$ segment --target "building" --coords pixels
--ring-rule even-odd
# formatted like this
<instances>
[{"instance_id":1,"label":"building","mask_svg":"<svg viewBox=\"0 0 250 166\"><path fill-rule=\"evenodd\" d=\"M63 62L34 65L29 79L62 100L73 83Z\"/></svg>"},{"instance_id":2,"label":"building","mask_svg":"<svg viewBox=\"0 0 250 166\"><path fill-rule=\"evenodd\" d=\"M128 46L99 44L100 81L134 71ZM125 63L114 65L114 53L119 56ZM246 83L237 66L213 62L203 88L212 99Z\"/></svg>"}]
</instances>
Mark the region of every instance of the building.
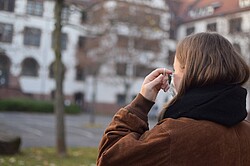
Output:
<instances>
[{"instance_id":1,"label":"building","mask_svg":"<svg viewBox=\"0 0 250 166\"><path fill-rule=\"evenodd\" d=\"M177 41L181 39L190 34L195 33L209 31L214 31L226 37L234 46L238 51L250 65L250 9L250 0L189 0L185 1L171 0L169 2L173 7L171 8L174 13L176 22L175 24L177 31L175 32ZM247 101L247 106L249 111L250 98L248 97ZM250 85L246 85L249 94L250 91L249 86Z\"/></svg>"},{"instance_id":2,"label":"building","mask_svg":"<svg viewBox=\"0 0 250 166\"><path fill-rule=\"evenodd\" d=\"M53 50L53 33L55 20L54 19L54 1L12 0L4 0L0 2L0 33L1 65L1 89L5 94L0 96L13 96L13 93L25 96L30 96L39 99L44 99L48 100L53 97L53 92L55 88L55 83L53 77L53 63L55 58ZM85 13L78 10L74 4L69 6L65 6L62 16L64 25L62 31L62 58L65 68L65 75L64 90L66 95L66 99L73 100L76 95L84 91L84 84L76 79L76 67L75 48L77 45L80 37L86 35L86 31L84 27ZM84 4L77 3L78 7L84 7Z\"/></svg>"},{"instance_id":3,"label":"building","mask_svg":"<svg viewBox=\"0 0 250 166\"><path fill-rule=\"evenodd\" d=\"M64 91L66 104L75 103L81 105L84 110L88 110L91 103L95 103L95 110L115 113L117 109L133 99L139 91L144 77L155 68L160 67L172 68L173 59L176 43L189 34L204 31L216 31L229 39L243 56L250 62L250 0L149 0L67 0L62 15L63 20L62 39L62 59L64 66ZM54 98L55 83L53 69L53 63L55 58L53 50L54 10L54 0L1 0L0 5L0 97L30 97L42 100L50 100ZM170 98L170 94L161 92L156 103L159 108Z\"/></svg>"},{"instance_id":4,"label":"building","mask_svg":"<svg viewBox=\"0 0 250 166\"><path fill-rule=\"evenodd\" d=\"M96 100L101 104L108 103L114 103L119 106L123 105L130 101L136 96L140 89L143 79L149 72L158 67L168 67L172 66L172 60L168 59L170 53L172 53L175 47L175 41L168 38L170 28L169 23L170 15L168 12L168 7L164 1L125 0L121 1L106 1L95 6L89 14L89 20L88 24L95 28L99 35L95 37L87 39L85 47L84 55L78 55L84 59L79 61L89 62L87 58L95 59L99 66L99 71L94 78L93 74L87 78L85 82L90 82L89 85L93 85L97 81L96 88L98 90L87 93L91 94L95 93ZM157 102L162 104L170 96L161 94ZM90 98L89 97L88 101L95 100Z\"/></svg>"},{"instance_id":5,"label":"building","mask_svg":"<svg viewBox=\"0 0 250 166\"><path fill-rule=\"evenodd\" d=\"M62 40L62 59L64 66L64 91L66 103L76 103L80 105L87 105L94 100L98 109L113 110L125 104L127 99L130 100L139 92L140 86L145 75L154 68L160 66L165 67L169 50L174 50L175 46L175 42L168 39L169 21L168 7L163 0L145 1L141 0L107 1L74 1L67 1L62 14L63 19ZM4 0L0 2L0 51L0 70L1 87L0 92L2 97L19 97L29 96L37 99L48 100L53 99L54 95L55 85L53 69L54 57L53 47L54 13L54 1L48 0L43 1L29 0ZM161 102L165 101L167 97L163 96ZM98 75L93 74L98 68Z\"/></svg>"},{"instance_id":6,"label":"building","mask_svg":"<svg viewBox=\"0 0 250 166\"><path fill-rule=\"evenodd\" d=\"M227 1L223 0L194 0L182 1L170 0L173 6L177 3L180 5L173 11L175 14L175 20L177 20L176 26L177 28L176 36L177 41L181 39L190 34L195 33L207 31L213 31L217 32L221 34L231 41L240 53L249 61L249 49L250 29L250 0L231 0Z\"/></svg>"}]
</instances>

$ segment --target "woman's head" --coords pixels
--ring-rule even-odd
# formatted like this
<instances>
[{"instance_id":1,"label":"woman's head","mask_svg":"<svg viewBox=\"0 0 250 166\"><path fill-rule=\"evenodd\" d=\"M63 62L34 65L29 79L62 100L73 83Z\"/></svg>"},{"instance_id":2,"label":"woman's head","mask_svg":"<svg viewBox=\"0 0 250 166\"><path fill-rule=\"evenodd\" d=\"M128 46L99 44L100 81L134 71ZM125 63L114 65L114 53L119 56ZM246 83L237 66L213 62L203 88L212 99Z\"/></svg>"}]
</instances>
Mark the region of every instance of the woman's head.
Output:
<instances>
[{"instance_id":1,"label":"woman's head","mask_svg":"<svg viewBox=\"0 0 250 166\"><path fill-rule=\"evenodd\" d=\"M250 71L248 66L241 56L235 50L230 42L219 34L211 32L204 32L188 36L181 41L179 43L177 47L176 52L174 64L174 84L177 91L177 95L166 105L164 109L165 111L173 104L182 97L185 92L192 88L198 87L211 86L216 84L233 85L242 85L248 81ZM163 110L160 116L159 115L159 120L163 119L164 113Z\"/></svg>"},{"instance_id":2,"label":"woman's head","mask_svg":"<svg viewBox=\"0 0 250 166\"><path fill-rule=\"evenodd\" d=\"M177 47L176 52L175 62L179 63L179 65L183 72L182 78L179 82L178 93L183 94L187 90L193 87L199 87L216 84L226 84L230 85L235 84L242 85L248 80L249 76L249 68L243 59L235 50L230 42L226 39L220 35L216 33L204 32L188 36L179 43Z\"/></svg>"}]
</instances>

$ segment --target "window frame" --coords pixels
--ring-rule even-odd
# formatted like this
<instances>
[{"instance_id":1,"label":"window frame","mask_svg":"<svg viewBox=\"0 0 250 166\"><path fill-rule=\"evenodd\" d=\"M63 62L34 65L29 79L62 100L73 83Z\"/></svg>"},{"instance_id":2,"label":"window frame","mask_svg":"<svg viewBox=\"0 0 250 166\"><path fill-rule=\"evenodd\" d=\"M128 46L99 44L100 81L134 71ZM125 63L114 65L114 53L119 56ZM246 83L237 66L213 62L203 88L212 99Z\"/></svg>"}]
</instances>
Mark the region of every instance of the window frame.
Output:
<instances>
[{"instance_id":1,"label":"window frame","mask_svg":"<svg viewBox=\"0 0 250 166\"><path fill-rule=\"evenodd\" d=\"M75 68L76 71L75 76L75 80L80 81L85 81L86 76L85 75L84 68L79 66L78 64Z\"/></svg>"},{"instance_id":2,"label":"window frame","mask_svg":"<svg viewBox=\"0 0 250 166\"><path fill-rule=\"evenodd\" d=\"M25 58L22 62L22 66L21 75L24 76L34 77L38 77L39 64L38 63L35 59L30 57L31 58Z\"/></svg>"},{"instance_id":3,"label":"window frame","mask_svg":"<svg viewBox=\"0 0 250 166\"><path fill-rule=\"evenodd\" d=\"M41 29L37 28L29 27L25 27L24 30L23 44L27 46L31 46L40 47L41 41L41 37L42 33Z\"/></svg>"},{"instance_id":4,"label":"window frame","mask_svg":"<svg viewBox=\"0 0 250 166\"><path fill-rule=\"evenodd\" d=\"M141 64L139 63L135 65L134 68L134 76L139 78L143 78L147 76L148 74L154 70L154 68L146 65L145 64Z\"/></svg>"},{"instance_id":5,"label":"window frame","mask_svg":"<svg viewBox=\"0 0 250 166\"><path fill-rule=\"evenodd\" d=\"M0 88L3 87L7 87L9 86L9 82L10 68L11 62L9 58L6 54L0 54L0 60L1 58L0 65Z\"/></svg>"},{"instance_id":6,"label":"window frame","mask_svg":"<svg viewBox=\"0 0 250 166\"><path fill-rule=\"evenodd\" d=\"M44 9L43 2L43 1L27 0L26 10L26 14L30 15L39 16L43 16Z\"/></svg>"},{"instance_id":7,"label":"window frame","mask_svg":"<svg viewBox=\"0 0 250 166\"><path fill-rule=\"evenodd\" d=\"M116 96L116 104L119 105L124 105L126 102L126 95L122 93L118 93Z\"/></svg>"},{"instance_id":8,"label":"window frame","mask_svg":"<svg viewBox=\"0 0 250 166\"><path fill-rule=\"evenodd\" d=\"M62 13L61 12L61 17L62 21L68 22L70 17L70 13L71 14L69 6L63 6Z\"/></svg>"},{"instance_id":9,"label":"window frame","mask_svg":"<svg viewBox=\"0 0 250 166\"><path fill-rule=\"evenodd\" d=\"M217 24L218 23L215 22L207 24L207 28L206 26L207 30L207 31L216 32L217 30Z\"/></svg>"},{"instance_id":10,"label":"window frame","mask_svg":"<svg viewBox=\"0 0 250 166\"><path fill-rule=\"evenodd\" d=\"M186 36L190 35L194 33L195 33L195 27L193 26L191 27L187 27L186 30Z\"/></svg>"},{"instance_id":11,"label":"window frame","mask_svg":"<svg viewBox=\"0 0 250 166\"><path fill-rule=\"evenodd\" d=\"M116 75L121 76L127 76L127 70L128 64L124 62L117 62L115 65L116 71Z\"/></svg>"},{"instance_id":12,"label":"window frame","mask_svg":"<svg viewBox=\"0 0 250 166\"><path fill-rule=\"evenodd\" d=\"M1 0L0 3L0 11L3 11L14 12L15 8L15 0Z\"/></svg>"},{"instance_id":13,"label":"window frame","mask_svg":"<svg viewBox=\"0 0 250 166\"><path fill-rule=\"evenodd\" d=\"M236 17L238 18L231 18L229 21L229 33L233 34L234 33L242 32L242 18L240 17Z\"/></svg>"},{"instance_id":14,"label":"window frame","mask_svg":"<svg viewBox=\"0 0 250 166\"><path fill-rule=\"evenodd\" d=\"M84 36L78 36L78 41L77 45L78 43L78 48L82 48L81 49L85 48L87 38Z\"/></svg>"},{"instance_id":15,"label":"window frame","mask_svg":"<svg viewBox=\"0 0 250 166\"><path fill-rule=\"evenodd\" d=\"M13 24L4 23L0 22L0 36L0 42L8 43L12 43L13 38L13 34L14 28ZM1 25L3 27L1 28ZM1 29L2 29L3 29L2 31Z\"/></svg>"}]
</instances>

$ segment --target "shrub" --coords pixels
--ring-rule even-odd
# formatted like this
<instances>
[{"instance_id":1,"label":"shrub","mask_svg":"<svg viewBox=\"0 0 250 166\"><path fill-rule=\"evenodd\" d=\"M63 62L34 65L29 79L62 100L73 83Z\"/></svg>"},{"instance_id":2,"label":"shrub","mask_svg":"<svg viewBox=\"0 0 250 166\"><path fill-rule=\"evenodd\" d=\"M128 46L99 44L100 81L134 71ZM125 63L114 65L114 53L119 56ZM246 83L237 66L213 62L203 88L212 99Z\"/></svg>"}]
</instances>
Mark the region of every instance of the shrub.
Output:
<instances>
[{"instance_id":1,"label":"shrub","mask_svg":"<svg viewBox=\"0 0 250 166\"><path fill-rule=\"evenodd\" d=\"M46 113L50 113L54 112L54 107L52 102L48 101L43 101L28 99L4 99L0 100L0 111L12 111L31 112L37 112ZM76 105L68 105L70 106L65 106L65 112L68 113L78 113L81 111L79 107Z\"/></svg>"},{"instance_id":2,"label":"shrub","mask_svg":"<svg viewBox=\"0 0 250 166\"><path fill-rule=\"evenodd\" d=\"M75 114L81 112L81 110L79 106L74 104L72 104L68 106L65 106L65 111L66 113Z\"/></svg>"}]
</instances>

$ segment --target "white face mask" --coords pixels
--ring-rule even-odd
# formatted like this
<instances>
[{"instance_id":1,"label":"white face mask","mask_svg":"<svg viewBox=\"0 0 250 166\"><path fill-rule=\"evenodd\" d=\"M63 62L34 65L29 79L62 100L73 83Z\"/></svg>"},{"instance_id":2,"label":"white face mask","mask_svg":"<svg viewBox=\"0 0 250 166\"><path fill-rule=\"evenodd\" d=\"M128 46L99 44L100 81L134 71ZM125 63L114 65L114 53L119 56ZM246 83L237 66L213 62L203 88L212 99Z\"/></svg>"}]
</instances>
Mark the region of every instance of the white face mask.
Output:
<instances>
[{"instance_id":1,"label":"white face mask","mask_svg":"<svg viewBox=\"0 0 250 166\"><path fill-rule=\"evenodd\" d=\"M168 90L171 96L174 97L177 93L177 91L175 87L174 80L174 74L173 74L169 77L171 77L171 81L169 86L170 86L169 90Z\"/></svg>"}]
</instances>

